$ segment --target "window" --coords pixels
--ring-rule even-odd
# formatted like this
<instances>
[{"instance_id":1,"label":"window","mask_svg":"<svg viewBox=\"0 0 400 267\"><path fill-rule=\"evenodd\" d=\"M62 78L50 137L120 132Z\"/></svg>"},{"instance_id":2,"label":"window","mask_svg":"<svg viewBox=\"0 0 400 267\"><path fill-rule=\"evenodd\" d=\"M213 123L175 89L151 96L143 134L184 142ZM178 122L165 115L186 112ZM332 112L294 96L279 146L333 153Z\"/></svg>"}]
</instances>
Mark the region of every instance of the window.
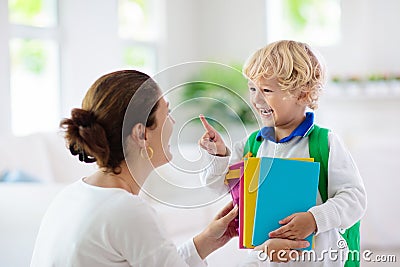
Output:
<instances>
[{"instance_id":1,"label":"window","mask_svg":"<svg viewBox=\"0 0 400 267\"><path fill-rule=\"evenodd\" d=\"M59 56L57 34L57 14L56 10L57 0L8 0L10 35L9 41L10 75L11 117L11 124L12 132L17 135L24 135L40 131L50 131L58 128L60 104L59 96L60 92L59 79Z\"/></svg>"},{"instance_id":2,"label":"window","mask_svg":"<svg viewBox=\"0 0 400 267\"><path fill-rule=\"evenodd\" d=\"M0 133L11 133L17 135L25 135L45 131L57 131L60 119L69 115L71 109L80 105L83 97L92 79L100 74L118 68L134 68L153 75L156 71L160 18L163 11L162 0L135 0L99 1L20 0L0 0L0 31L5 34L0 34L0 66L0 72L6 75L0 76L0 100ZM91 34L87 34L90 29L98 29ZM92 12L94 3L96 3L96 12ZM62 15L59 19L59 11ZM103 53L104 57L98 57Z\"/></svg>"},{"instance_id":3,"label":"window","mask_svg":"<svg viewBox=\"0 0 400 267\"><path fill-rule=\"evenodd\" d=\"M274 41L282 39L292 39L305 42L317 46L329 46L338 43L340 39L340 21L341 15L340 0L327 0L323 1L315 0L267 0L267 19L268 41Z\"/></svg>"},{"instance_id":4,"label":"window","mask_svg":"<svg viewBox=\"0 0 400 267\"><path fill-rule=\"evenodd\" d=\"M119 26L118 32L121 39L123 48L122 53L123 64L128 68L134 68L150 74L154 74L156 67L156 55L157 48L156 43L158 35L157 28L158 19L155 0L119 0L118 5L118 10Z\"/></svg>"}]
</instances>

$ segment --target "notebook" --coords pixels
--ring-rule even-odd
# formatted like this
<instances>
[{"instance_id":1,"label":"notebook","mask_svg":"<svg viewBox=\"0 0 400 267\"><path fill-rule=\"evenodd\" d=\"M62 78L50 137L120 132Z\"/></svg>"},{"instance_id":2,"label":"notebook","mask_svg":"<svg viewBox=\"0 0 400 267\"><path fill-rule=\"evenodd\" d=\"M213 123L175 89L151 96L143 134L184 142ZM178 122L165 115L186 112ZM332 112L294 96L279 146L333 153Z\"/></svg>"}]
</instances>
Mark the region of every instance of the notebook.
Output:
<instances>
[{"instance_id":1,"label":"notebook","mask_svg":"<svg viewBox=\"0 0 400 267\"><path fill-rule=\"evenodd\" d=\"M260 158L253 158L246 158L244 161L244 176L243 180L244 184L243 188L244 192L244 198L243 202L244 208L243 243L243 246L247 248L253 248L252 242L252 238L254 222L255 207L256 203L258 182L259 176L259 170Z\"/></svg>"},{"instance_id":2,"label":"notebook","mask_svg":"<svg viewBox=\"0 0 400 267\"><path fill-rule=\"evenodd\" d=\"M252 241L252 245L256 246L265 242L269 237L270 232L277 229L281 226L278 222L291 214L299 212L304 212L316 205L316 201L318 189L319 169L319 163L296 160L291 160L276 158L262 157L260 160L260 171L255 211ZM306 250L310 250L312 246L312 242L313 234L305 239L311 244Z\"/></svg>"}]
</instances>

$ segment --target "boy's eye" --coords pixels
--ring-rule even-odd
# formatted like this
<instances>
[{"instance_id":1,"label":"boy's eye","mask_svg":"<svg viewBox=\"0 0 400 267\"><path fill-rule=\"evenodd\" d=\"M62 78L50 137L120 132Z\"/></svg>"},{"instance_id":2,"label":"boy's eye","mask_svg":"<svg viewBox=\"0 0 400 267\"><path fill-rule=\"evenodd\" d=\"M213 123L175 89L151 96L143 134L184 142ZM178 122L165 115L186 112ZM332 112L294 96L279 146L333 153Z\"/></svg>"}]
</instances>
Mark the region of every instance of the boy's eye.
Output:
<instances>
[{"instance_id":1,"label":"boy's eye","mask_svg":"<svg viewBox=\"0 0 400 267\"><path fill-rule=\"evenodd\" d=\"M266 93L271 92L273 92L269 89L263 89L263 92L268 92Z\"/></svg>"},{"instance_id":2,"label":"boy's eye","mask_svg":"<svg viewBox=\"0 0 400 267\"><path fill-rule=\"evenodd\" d=\"M252 87L249 87L249 90L253 92L256 91L256 88Z\"/></svg>"}]
</instances>

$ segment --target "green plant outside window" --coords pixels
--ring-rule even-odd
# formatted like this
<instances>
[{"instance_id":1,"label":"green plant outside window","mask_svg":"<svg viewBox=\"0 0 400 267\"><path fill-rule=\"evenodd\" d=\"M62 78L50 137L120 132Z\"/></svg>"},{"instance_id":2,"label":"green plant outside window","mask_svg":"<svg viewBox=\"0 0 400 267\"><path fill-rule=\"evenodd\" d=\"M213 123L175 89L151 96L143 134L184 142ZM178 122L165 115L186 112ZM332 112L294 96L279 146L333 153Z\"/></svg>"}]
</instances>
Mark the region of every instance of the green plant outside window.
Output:
<instances>
[{"instance_id":1,"label":"green plant outside window","mask_svg":"<svg viewBox=\"0 0 400 267\"><path fill-rule=\"evenodd\" d=\"M39 27L48 27L55 26L56 22L56 0L8 0L9 14L9 19L12 24L18 24Z\"/></svg>"}]
</instances>

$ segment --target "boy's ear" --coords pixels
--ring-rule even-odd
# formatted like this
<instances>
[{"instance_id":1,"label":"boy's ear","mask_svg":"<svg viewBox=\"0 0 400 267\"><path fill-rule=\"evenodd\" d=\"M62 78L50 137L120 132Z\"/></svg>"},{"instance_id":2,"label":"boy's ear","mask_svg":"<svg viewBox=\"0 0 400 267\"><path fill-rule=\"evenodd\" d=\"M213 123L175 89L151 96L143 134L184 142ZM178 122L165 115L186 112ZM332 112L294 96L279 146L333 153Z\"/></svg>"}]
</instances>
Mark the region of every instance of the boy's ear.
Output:
<instances>
[{"instance_id":1,"label":"boy's ear","mask_svg":"<svg viewBox=\"0 0 400 267\"><path fill-rule=\"evenodd\" d=\"M305 92L300 92L299 96L298 94L297 103L300 104L306 104L307 102L307 93Z\"/></svg>"},{"instance_id":2,"label":"boy's ear","mask_svg":"<svg viewBox=\"0 0 400 267\"><path fill-rule=\"evenodd\" d=\"M134 125L131 131L130 137L131 137L133 141L135 141L138 145L142 147L147 139L146 136L146 127L141 123L136 123L138 124Z\"/></svg>"}]
</instances>

